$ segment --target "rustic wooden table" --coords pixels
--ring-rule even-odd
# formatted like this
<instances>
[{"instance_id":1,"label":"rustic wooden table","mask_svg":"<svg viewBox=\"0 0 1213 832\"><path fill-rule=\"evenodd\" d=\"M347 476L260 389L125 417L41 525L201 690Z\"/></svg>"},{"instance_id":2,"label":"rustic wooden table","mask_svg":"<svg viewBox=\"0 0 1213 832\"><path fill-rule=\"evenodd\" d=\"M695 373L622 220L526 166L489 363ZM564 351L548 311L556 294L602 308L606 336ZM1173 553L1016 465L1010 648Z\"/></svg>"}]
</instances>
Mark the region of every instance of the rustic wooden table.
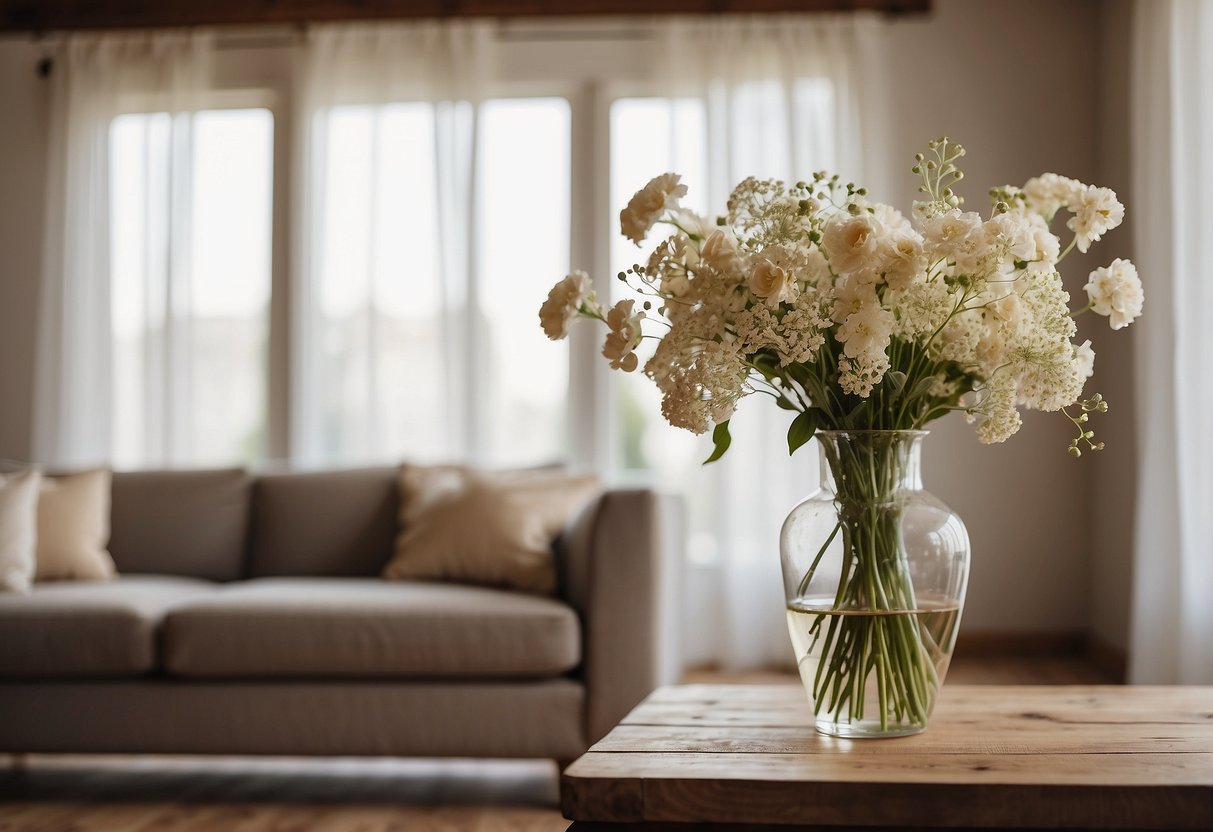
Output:
<instances>
[{"instance_id":1,"label":"rustic wooden table","mask_svg":"<svg viewBox=\"0 0 1213 832\"><path fill-rule=\"evenodd\" d=\"M843 740L816 734L802 688L791 685L693 685L659 689L563 773L561 802L571 830L644 829L813 829L861 826L895 829L1166 829L1213 830L1213 688L1088 686L945 686L928 731L915 736L882 740Z\"/></svg>"}]
</instances>

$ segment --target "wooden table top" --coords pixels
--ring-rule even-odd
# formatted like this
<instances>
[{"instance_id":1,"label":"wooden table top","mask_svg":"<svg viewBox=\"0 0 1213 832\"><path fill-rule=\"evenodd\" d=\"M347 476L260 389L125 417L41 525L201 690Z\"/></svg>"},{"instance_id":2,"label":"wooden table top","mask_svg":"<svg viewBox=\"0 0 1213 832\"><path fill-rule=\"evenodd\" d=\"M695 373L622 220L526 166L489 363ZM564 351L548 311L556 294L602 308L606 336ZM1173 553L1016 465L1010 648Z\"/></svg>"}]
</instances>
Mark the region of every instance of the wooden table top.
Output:
<instances>
[{"instance_id":1,"label":"wooden table top","mask_svg":"<svg viewBox=\"0 0 1213 832\"><path fill-rule=\"evenodd\" d=\"M1036 686L944 686L927 732L915 736L877 740L845 740L816 734L805 694L797 684L781 685L691 685L658 689L563 773L561 804L573 830L594 830L598 823L632 823L638 828L666 829L668 824L785 825L792 827L831 827L1057 829L1213 829L1213 687Z\"/></svg>"}]
</instances>

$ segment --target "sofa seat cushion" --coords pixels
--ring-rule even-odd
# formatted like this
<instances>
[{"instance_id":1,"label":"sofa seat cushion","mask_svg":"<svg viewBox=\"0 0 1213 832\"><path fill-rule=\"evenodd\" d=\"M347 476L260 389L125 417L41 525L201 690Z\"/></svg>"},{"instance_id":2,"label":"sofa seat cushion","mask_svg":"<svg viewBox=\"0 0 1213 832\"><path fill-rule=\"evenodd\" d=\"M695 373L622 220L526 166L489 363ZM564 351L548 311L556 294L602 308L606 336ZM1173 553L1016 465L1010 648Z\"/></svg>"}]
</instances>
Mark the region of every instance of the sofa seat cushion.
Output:
<instances>
[{"instance_id":1,"label":"sofa seat cushion","mask_svg":"<svg viewBox=\"0 0 1213 832\"><path fill-rule=\"evenodd\" d=\"M162 576L119 576L110 581L36 583L28 594L0 594L0 677L80 677L141 675L157 669L157 632L164 613L175 604L213 592L216 585L198 579Z\"/></svg>"},{"instance_id":2,"label":"sofa seat cushion","mask_svg":"<svg viewBox=\"0 0 1213 832\"><path fill-rule=\"evenodd\" d=\"M231 585L176 609L166 618L163 643L167 670L181 676L205 678L262 677L498 678L554 676L570 670L580 664L581 642L579 622L574 610L559 600L495 589L422 582L397 582L356 578L264 578Z\"/></svg>"}]
</instances>

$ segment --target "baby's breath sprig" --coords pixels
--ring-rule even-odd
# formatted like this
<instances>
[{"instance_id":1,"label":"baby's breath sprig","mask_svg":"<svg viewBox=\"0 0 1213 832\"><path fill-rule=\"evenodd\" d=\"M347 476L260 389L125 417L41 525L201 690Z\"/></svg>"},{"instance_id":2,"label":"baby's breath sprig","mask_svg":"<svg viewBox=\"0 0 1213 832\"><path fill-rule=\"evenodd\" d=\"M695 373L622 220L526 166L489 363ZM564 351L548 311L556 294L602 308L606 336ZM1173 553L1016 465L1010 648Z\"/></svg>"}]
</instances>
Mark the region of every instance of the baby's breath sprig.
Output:
<instances>
[{"instance_id":1,"label":"baby's breath sprig","mask_svg":"<svg viewBox=\"0 0 1213 832\"><path fill-rule=\"evenodd\" d=\"M916 164L911 171L920 175L923 181L918 190L928 196L932 202L942 206L943 210L960 207L964 199L954 193L951 186L963 179L963 172L956 167L954 162L965 155L965 149L960 144L952 142L944 136L928 142L928 149L934 158L928 158L926 154L918 153L915 157Z\"/></svg>"},{"instance_id":2,"label":"baby's breath sprig","mask_svg":"<svg viewBox=\"0 0 1213 832\"><path fill-rule=\"evenodd\" d=\"M1070 413L1068 407L1061 410L1074 425L1078 434L1071 440L1067 451L1073 458L1079 458L1082 454L1081 445L1085 444L1089 450L1095 451L1104 450L1104 442L1094 442L1094 431L1086 427L1092 412L1106 413L1108 409L1108 404L1098 392L1087 399L1080 400L1076 403L1081 410L1077 416Z\"/></svg>"}]
</instances>

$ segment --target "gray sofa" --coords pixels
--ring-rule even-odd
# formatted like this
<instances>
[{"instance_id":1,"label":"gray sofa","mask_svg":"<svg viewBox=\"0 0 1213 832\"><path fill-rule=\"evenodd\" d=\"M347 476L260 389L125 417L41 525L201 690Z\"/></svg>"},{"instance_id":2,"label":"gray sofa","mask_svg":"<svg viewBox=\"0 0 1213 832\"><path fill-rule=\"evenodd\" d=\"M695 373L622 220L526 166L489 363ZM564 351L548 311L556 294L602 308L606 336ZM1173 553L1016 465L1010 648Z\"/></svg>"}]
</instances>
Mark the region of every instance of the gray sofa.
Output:
<instances>
[{"instance_id":1,"label":"gray sofa","mask_svg":"<svg viewBox=\"0 0 1213 832\"><path fill-rule=\"evenodd\" d=\"M251 476L240 470L118 473L113 478L110 550L121 575L111 582L37 584L29 595L0 594L0 752L46 752L513 757L573 759L654 687L657 676L656 614L661 518L659 498L645 490L607 491L571 523L555 546L561 588L558 598L438 582L389 582L377 577L393 551L398 503L395 468Z\"/></svg>"}]
</instances>

